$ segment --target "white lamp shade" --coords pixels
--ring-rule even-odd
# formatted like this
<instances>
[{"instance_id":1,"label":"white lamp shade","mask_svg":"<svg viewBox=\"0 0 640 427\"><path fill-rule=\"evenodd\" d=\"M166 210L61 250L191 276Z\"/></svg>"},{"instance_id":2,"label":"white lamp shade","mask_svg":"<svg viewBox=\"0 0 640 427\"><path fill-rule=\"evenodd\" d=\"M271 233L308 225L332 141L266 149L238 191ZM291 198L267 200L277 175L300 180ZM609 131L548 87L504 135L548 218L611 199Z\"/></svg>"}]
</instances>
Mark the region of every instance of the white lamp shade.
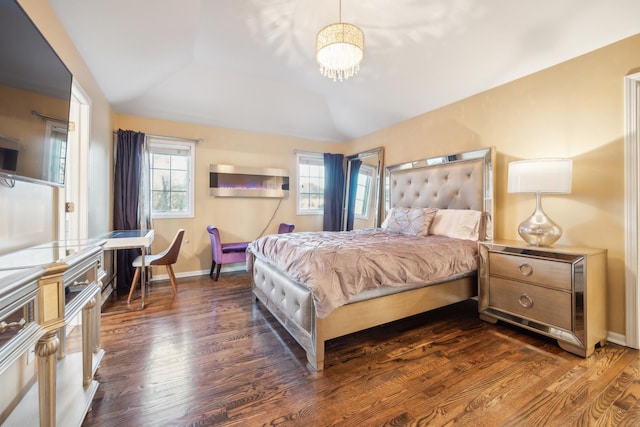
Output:
<instances>
[{"instance_id":1,"label":"white lamp shade","mask_svg":"<svg viewBox=\"0 0 640 427\"><path fill-rule=\"evenodd\" d=\"M359 65L364 57L364 34L360 28L355 25L341 22L329 25L325 27L318 33L316 43L316 58L321 67L322 74L334 80L345 80L357 73L359 69Z\"/></svg>"},{"instance_id":2,"label":"white lamp shade","mask_svg":"<svg viewBox=\"0 0 640 427\"><path fill-rule=\"evenodd\" d=\"M567 194L571 192L572 180L572 159L555 158L553 159L536 159L511 162L508 166L508 193L560 193Z\"/></svg>"}]
</instances>

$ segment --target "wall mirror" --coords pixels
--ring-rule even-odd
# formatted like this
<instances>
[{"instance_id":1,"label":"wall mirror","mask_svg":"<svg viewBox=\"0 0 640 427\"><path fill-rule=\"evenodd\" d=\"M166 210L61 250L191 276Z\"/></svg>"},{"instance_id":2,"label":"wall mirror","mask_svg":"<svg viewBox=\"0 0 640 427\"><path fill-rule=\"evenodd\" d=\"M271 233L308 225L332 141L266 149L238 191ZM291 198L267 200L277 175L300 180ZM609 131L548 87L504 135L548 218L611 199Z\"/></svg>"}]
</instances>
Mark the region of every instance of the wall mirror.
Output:
<instances>
[{"instance_id":1,"label":"wall mirror","mask_svg":"<svg viewBox=\"0 0 640 427\"><path fill-rule=\"evenodd\" d=\"M381 147L346 157L346 172L345 195L343 222L343 230L347 231L357 229L378 227L380 219L381 189L384 149Z\"/></svg>"}]
</instances>

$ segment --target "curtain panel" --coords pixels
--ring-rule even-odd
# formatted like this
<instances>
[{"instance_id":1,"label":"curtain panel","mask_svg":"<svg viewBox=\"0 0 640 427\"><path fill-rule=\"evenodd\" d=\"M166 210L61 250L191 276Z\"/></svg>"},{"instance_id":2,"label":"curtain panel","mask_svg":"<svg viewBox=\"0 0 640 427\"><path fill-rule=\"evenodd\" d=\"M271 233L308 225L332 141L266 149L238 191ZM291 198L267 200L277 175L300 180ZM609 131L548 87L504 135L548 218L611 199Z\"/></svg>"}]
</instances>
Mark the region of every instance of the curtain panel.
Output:
<instances>
[{"instance_id":1,"label":"curtain panel","mask_svg":"<svg viewBox=\"0 0 640 427\"><path fill-rule=\"evenodd\" d=\"M325 184L324 193L324 204L323 227L323 231L340 231L342 227L342 217L345 181L344 164L344 155L340 154L336 154L324 153Z\"/></svg>"},{"instance_id":2,"label":"curtain panel","mask_svg":"<svg viewBox=\"0 0 640 427\"><path fill-rule=\"evenodd\" d=\"M143 154L145 133L119 129L117 135L116 154L114 176L114 203L113 222L114 230L134 230L140 228L139 205ZM118 289L128 290L133 279L134 269L131 262L140 254L138 249L117 250L117 277Z\"/></svg>"}]
</instances>

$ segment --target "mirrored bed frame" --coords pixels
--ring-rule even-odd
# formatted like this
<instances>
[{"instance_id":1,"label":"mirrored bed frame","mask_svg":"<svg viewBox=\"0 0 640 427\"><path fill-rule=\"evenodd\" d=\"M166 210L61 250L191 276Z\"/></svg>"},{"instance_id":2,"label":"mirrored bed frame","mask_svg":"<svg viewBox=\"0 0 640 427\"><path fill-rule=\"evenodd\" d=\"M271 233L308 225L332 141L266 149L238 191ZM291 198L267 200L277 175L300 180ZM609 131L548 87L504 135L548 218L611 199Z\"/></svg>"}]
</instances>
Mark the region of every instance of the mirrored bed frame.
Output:
<instances>
[{"instance_id":1,"label":"mirrored bed frame","mask_svg":"<svg viewBox=\"0 0 640 427\"><path fill-rule=\"evenodd\" d=\"M312 295L308 289L292 280L269 263L249 254L253 280L252 292L255 296L305 350L308 362L315 371L324 370L325 341L472 298L477 295L477 276L473 275L455 279L416 285L407 288L383 287L358 295L348 303L333 310L327 317L319 318L316 314ZM472 209L486 213L483 217L492 219L494 210L494 175L495 151L492 147L453 155L441 156L390 166L385 169L386 207L426 207L442 209ZM485 221L486 231L484 241L493 237L492 220Z\"/></svg>"}]
</instances>

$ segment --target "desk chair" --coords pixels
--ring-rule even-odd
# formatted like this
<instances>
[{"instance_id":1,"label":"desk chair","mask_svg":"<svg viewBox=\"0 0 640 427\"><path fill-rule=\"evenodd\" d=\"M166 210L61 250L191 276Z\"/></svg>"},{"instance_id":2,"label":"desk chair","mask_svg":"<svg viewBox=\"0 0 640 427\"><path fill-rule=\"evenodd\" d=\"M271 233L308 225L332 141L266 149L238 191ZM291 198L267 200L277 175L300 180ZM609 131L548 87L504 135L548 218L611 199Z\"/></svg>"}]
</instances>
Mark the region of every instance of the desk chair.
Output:
<instances>
[{"instance_id":1,"label":"desk chair","mask_svg":"<svg viewBox=\"0 0 640 427\"><path fill-rule=\"evenodd\" d=\"M294 224L282 223L279 226L279 228L278 233L281 234L286 233L290 233L294 231L295 226Z\"/></svg>"},{"instance_id":2,"label":"desk chair","mask_svg":"<svg viewBox=\"0 0 640 427\"><path fill-rule=\"evenodd\" d=\"M211 242L212 252L212 262L210 272L210 277L216 281L218 280L222 264L229 264L233 263L246 262L246 250L249 242L223 243L221 241L219 231L216 227L209 225L207 228ZM214 278L214 269L216 269L216 273Z\"/></svg>"},{"instance_id":3,"label":"desk chair","mask_svg":"<svg viewBox=\"0 0 640 427\"><path fill-rule=\"evenodd\" d=\"M172 267L177 261L184 233L184 229L179 229L172 242L169 247L160 253L153 255L145 255L145 266L157 266L162 265L166 266L167 272L173 289L174 295L177 295L177 287L175 275ZM130 290L127 302L130 302L141 271L142 261L142 257L138 256L133 262L132 265L136 268Z\"/></svg>"}]
</instances>

